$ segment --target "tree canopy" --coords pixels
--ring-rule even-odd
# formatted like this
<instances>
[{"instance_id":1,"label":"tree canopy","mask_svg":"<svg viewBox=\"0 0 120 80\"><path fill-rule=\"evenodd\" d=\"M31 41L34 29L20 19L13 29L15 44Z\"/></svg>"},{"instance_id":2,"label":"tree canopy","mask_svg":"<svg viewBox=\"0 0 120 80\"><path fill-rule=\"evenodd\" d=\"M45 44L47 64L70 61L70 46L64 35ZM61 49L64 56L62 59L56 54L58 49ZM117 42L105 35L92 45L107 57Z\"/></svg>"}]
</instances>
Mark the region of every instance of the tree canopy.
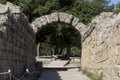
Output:
<instances>
[{"instance_id":1,"label":"tree canopy","mask_svg":"<svg viewBox=\"0 0 120 80\"><path fill-rule=\"evenodd\" d=\"M49 49L48 54L63 54L61 53L65 54L65 52L63 52L65 49L68 50L70 48L74 47L74 52L68 51L66 53L70 52L68 53L72 53L71 54L73 53L74 55L74 53L77 49L78 53L75 55L80 55L80 45L81 47L80 40L80 34L73 29L68 25L64 25L63 23L57 23L55 24L56 23L49 25L49 27L47 26L45 27L37 33L36 38L36 43L42 42L40 43L45 43L49 44L46 46L49 47L48 46L51 47L51 51L50 52L50 48L46 48L48 49L47 50ZM45 46L41 44L41 48L43 46L44 48ZM45 52L40 52L43 53Z\"/></svg>"},{"instance_id":2,"label":"tree canopy","mask_svg":"<svg viewBox=\"0 0 120 80\"><path fill-rule=\"evenodd\" d=\"M101 13L102 12L109 12L113 11L114 7L114 5L109 5L110 0L0 0L0 3L6 3L4 2L9 1L17 5L21 6L21 8L23 11L28 17L30 22L31 22L36 19L35 18L39 17L43 15L49 14L53 12L64 12L69 13L77 17L82 22L85 24L88 24L94 16L95 16ZM75 53L75 54L80 52L81 45L80 42L80 36L76 31L69 27L69 25L62 24L58 23L59 24L55 24L47 25L50 27L47 27L47 26L40 31L36 34L36 43L43 43L45 44L41 45L41 50L44 46L47 50L44 49L43 52L48 53L52 52L51 49L52 48L54 49L54 53L61 54L66 48L66 53ZM117 11L120 11L120 4L117 4L117 8L116 6ZM73 52L70 51L72 50Z\"/></svg>"},{"instance_id":3,"label":"tree canopy","mask_svg":"<svg viewBox=\"0 0 120 80\"><path fill-rule=\"evenodd\" d=\"M114 12L117 13L119 13L120 11L120 3L119 1L116 5Z\"/></svg>"},{"instance_id":4,"label":"tree canopy","mask_svg":"<svg viewBox=\"0 0 120 80\"><path fill-rule=\"evenodd\" d=\"M112 5L110 6L109 4L110 0L0 0L0 2L10 1L11 2L20 6L21 6L21 7L23 11L28 17L30 21L32 21L36 18L41 16L47 14L57 11L66 12L72 14L80 19L80 21L86 24L90 22L92 18L93 17L101 13L101 12L108 11L108 12L113 10L114 8L114 6Z\"/></svg>"}]
</instances>

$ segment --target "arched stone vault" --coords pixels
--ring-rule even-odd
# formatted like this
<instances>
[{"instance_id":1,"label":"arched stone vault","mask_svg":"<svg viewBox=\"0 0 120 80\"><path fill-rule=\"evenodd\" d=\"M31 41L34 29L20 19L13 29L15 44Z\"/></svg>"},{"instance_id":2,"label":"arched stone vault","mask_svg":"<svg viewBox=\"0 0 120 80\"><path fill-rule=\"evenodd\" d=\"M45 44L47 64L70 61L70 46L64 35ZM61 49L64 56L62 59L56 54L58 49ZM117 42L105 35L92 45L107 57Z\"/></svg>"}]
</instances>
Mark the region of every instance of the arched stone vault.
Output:
<instances>
[{"instance_id":1,"label":"arched stone vault","mask_svg":"<svg viewBox=\"0 0 120 80\"><path fill-rule=\"evenodd\" d=\"M79 19L72 15L67 13L61 12L55 12L53 13L39 17L34 20L31 24L31 25L35 34L36 32L37 34L38 30L40 30L45 26L49 24L57 22L61 22L69 25L79 33L80 37L81 41L80 39L81 47L82 49L82 42L86 41L85 40L90 34L94 28L95 27L91 25L89 28L85 27L87 26L82 23L82 21L81 23ZM37 46L37 55L39 58L39 43Z\"/></svg>"},{"instance_id":2,"label":"arched stone vault","mask_svg":"<svg viewBox=\"0 0 120 80\"><path fill-rule=\"evenodd\" d=\"M82 38L87 30L86 24L85 26L82 22L81 23L79 19L70 14L62 12L55 12L47 15L45 15L40 17L36 19L32 22L32 27L35 33L39 30L37 29L41 29L42 27L51 23L57 22L61 22L71 25L71 27L79 32L81 36L81 40L84 40Z\"/></svg>"},{"instance_id":3,"label":"arched stone vault","mask_svg":"<svg viewBox=\"0 0 120 80\"><path fill-rule=\"evenodd\" d=\"M96 74L96 75L101 73L102 71L103 73L103 80L120 80L120 54L120 34L119 36L120 30L120 12L118 15L113 13L103 13L93 19L90 24L91 24L87 29L85 25L80 22L79 19L70 14L65 13L61 12L57 12L37 18L36 20L32 22L32 29L31 26L30 26L26 17L21 11L19 7L10 3L8 1L6 5L4 5L0 4L0 11L1 9L0 16L0 56L0 73L5 72L9 69L11 69L12 73L16 76L21 76L21 75L25 69L26 65L30 64L34 65L35 63L36 50L35 43L35 39L32 39L35 37L34 33L35 33L43 27L48 24L56 22L62 22L70 25L80 33L82 38L82 49L81 68L83 68L91 72ZM0 78L0 79L4 80L8 79L7 75Z\"/></svg>"}]
</instances>

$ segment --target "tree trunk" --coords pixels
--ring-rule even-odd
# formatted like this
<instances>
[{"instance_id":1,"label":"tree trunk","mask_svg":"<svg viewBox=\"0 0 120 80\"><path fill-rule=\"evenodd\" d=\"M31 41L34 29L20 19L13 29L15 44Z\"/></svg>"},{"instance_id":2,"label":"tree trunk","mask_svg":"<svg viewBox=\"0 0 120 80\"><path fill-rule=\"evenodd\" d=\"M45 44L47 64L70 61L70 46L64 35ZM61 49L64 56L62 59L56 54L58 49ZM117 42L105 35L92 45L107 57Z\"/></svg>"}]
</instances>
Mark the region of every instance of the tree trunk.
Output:
<instances>
[{"instance_id":1,"label":"tree trunk","mask_svg":"<svg viewBox=\"0 0 120 80\"><path fill-rule=\"evenodd\" d=\"M38 43L37 46L37 55L39 58L39 55L40 43Z\"/></svg>"},{"instance_id":2,"label":"tree trunk","mask_svg":"<svg viewBox=\"0 0 120 80\"><path fill-rule=\"evenodd\" d=\"M53 53L52 48L49 49L51 49L50 53L51 51L51 57L53 57Z\"/></svg>"},{"instance_id":3,"label":"tree trunk","mask_svg":"<svg viewBox=\"0 0 120 80\"><path fill-rule=\"evenodd\" d=\"M60 49L59 54L62 54L63 48L63 47L58 48Z\"/></svg>"},{"instance_id":4,"label":"tree trunk","mask_svg":"<svg viewBox=\"0 0 120 80\"><path fill-rule=\"evenodd\" d=\"M71 44L67 44L66 56L66 59L70 59L71 48Z\"/></svg>"},{"instance_id":5,"label":"tree trunk","mask_svg":"<svg viewBox=\"0 0 120 80\"><path fill-rule=\"evenodd\" d=\"M59 50L59 48L57 44L54 49L54 53L55 55L58 54Z\"/></svg>"}]
</instances>

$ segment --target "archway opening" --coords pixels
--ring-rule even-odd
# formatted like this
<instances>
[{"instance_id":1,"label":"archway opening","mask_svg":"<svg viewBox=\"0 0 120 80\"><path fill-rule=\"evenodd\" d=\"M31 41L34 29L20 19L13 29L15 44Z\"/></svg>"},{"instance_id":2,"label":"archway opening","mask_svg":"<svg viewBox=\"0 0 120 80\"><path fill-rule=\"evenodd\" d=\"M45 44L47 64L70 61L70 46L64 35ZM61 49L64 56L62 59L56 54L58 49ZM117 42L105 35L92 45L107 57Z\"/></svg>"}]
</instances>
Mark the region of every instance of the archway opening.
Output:
<instances>
[{"instance_id":1,"label":"archway opening","mask_svg":"<svg viewBox=\"0 0 120 80\"><path fill-rule=\"evenodd\" d=\"M59 69L63 68L62 69L62 70L64 69L77 68L77 69L80 68L81 64L81 60L80 57L82 57L82 43L85 39L87 35L88 36L86 32L88 31L88 28L86 28L86 25L85 25L77 18L70 14L69 14L62 12L55 12L53 13L39 17L32 22L32 24L31 24L33 29L36 34L37 53L37 55L36 60L41 62L41 60L43 64L45 63L43 66L43 68L51 69L51 70L54 74L54 71L53 69L58 69L55 73L60 77L56 80L61 79L60 76L58 75ZM49 55L51 56L45 57L43 57L42 61L40 56L44 54ZM75 66L74 63L70 64L68 64L72 62L73 61L77 61L77 66L75 62ZM72 57L71 59L71 56L76 56L78 56L74 58ZM57 56L53 57L52 55L57 55ZM43 60L46 60L46 58L47 58L47 62ZM62 57L60 56L58 56L58 55L62 55ZM43 52L42 50L43 48ZM46 66L46 62L47 64ZM77 55L76 54L77 52Z\"/></svg>"},{"instance_id":2,"label":"archway opening","mask_svg":"<svg viewBox=\"0 0 120 80\"><path fill-rule=\"evenodd\" d=\"M39 56L43 56L52 57L50 58L57 56L55 57L61 59L65 60L69 60L71 56L72 57L81 57L81 50L82 52L81 43L81 36L79 32L70 25L68 24L57 22L56 23L52 23L43 27L39 29L38 30L36 34L36 44L38 45L37 48L38 46L37 51L37 58L41 57Z\"/></svg>"}]
</instances>

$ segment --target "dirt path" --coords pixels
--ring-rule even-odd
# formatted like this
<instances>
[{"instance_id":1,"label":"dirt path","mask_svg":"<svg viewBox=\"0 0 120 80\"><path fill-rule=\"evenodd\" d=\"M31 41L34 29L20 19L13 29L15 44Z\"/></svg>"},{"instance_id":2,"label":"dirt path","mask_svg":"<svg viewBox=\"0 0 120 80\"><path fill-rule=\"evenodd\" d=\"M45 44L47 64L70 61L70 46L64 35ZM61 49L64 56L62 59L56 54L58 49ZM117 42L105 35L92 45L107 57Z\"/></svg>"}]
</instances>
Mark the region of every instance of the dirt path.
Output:
<instances>
[{"instance_id":1,"label":"dirt path","mask_svg":"<svg viewBox=\"0 0 120 80\"><path fill-rule=\"evenodd\" d=\"M91 80L85 75L81 73L83 72L78 71L78 68L73 68L75 69L44 69L42 74L41 77L37 80Z\"/></svg>"}]
</instances>

